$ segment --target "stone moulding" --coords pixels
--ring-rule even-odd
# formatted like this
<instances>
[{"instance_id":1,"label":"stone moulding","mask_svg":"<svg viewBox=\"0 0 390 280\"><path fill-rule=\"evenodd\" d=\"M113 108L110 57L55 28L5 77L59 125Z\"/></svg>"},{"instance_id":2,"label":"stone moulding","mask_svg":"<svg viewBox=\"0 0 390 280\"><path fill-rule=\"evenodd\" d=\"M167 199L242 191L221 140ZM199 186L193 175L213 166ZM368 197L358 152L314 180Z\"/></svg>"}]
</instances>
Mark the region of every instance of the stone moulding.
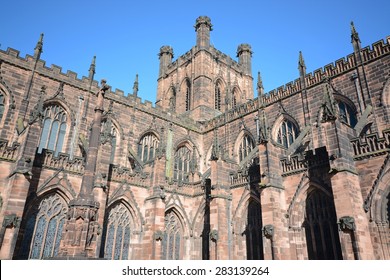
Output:
<instances>
[{"instance_id":1,"label":"stone moulding","mask_svg":"<svg viewBox=\"0 0 390 280\"><path fill-rule=\"evenodd\" d=\"M6 161L10 161L15 162L17 157L20 144L15 142L11 145L13 146L8 146L8 141L6 140L0 139L0 160Z\"/></svg>"},{"instance_id":2,"label":"stone moulding","mask_svg":"<svg viewBox=\"0 0 390 280\"><path fill-rule=\"evenodd\" d=\"M390 152L390 128L382 131L383 137L380 139L377 133L366 135L363 139L357 138L351 140L354 152L354 160L361 160L365 158L377 156L385 154Z\"/></svg>"}]
</instances>

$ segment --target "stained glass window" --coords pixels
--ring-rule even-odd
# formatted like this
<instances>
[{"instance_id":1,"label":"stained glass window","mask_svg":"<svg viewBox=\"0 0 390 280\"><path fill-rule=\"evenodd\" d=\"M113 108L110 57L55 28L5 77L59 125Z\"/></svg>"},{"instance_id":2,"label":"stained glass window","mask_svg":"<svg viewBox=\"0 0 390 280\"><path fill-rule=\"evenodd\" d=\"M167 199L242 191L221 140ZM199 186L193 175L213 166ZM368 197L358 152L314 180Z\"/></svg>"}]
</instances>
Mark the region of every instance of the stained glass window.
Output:
<instances>
[{"instance_id":1,"label":"stained glass window","mask_svg":"<svg viewBox=\"0 0 390 280\"><path fill-rule=\"evenodd\" d=\"M281 124L280 123L279 129L277 135L277 143L281 144L282 145L286 148L290 147L290 146L294 141L298 135L298 130L297 128L292 121L286 119L285 118Z\"/></svg>"},{"instance_id":2,"label":"stained glass window","mask_svg":"<svg viewBox=\"0 0 390 280\"><path fill-rule=\"evenodd\" d=\"M191 152L186 146L182 146L176 151L174 161L174 178L179 181L187 181L190 170Z\"/></svg>"},{"instance_id":3,"label":"stained glass window","mask_svg":"<svg viewBox=\"0 0 390 280\"><path fill-rule=\"evenodd\" d=\"M48 149L54 151L55 155L62 151L65 136L67 128L67 115L63 108L57 105L52 105L44 108L44 116L43 127L41 135L40 144L39 142L38 152L41 153L43 149Z\"/></svg>"},{"instance_id":4,"label":"stained glass window","mask_svg":"<svg viewBox=\"0 0 390 280\"><path fill-rule=\"evenodd\" d=\"M255 143L253 139L249 135L245 134L241 141L239 148L239 161L241 162L244 158L248 156L252 149L255 148Z\"/></svg>"},{"instance_id":5,"label":"stained glass window","mask_svg":"<svg viewBox=\"0 0 390 280\"><path fill-rule=\"evenodd\" d=\"M152 133L148 133L142 137L138 145L138 155L140 159L144 162L147 162L151 160L155 157L159 142L158 138Z\"/></svg>"},{"instance_id":6,"label":"stained glass window","mask_svg":"<svg viewBox=\"0 0 390 280\"><path fill-rule=\"evenodd\" d=\"M162 259L171 260L179 260L181 256L181 249L182 245L181 244L183 239L182 236L182 228L179 220L177 216L173 211L168 211L165 216L165 229L162 242Z\"/></svg>"},{"instance_id":7,"label":"stained glass window","mask_svg":"<svg viewBox=\"0 0 390 280\"><path fill-rule=\"evenodd\" d=\"M107 230L106 237L104 254L104 258L117 260L122 259L129 259L130 238L131 232L131 216L129 210L122 204L118 204L110 210L107 223Z\"/></svg>"},{"instance_id":8,"label":"stained glass window","mask_svg":"<svg viewBox=\"0 0 390 280\"><path fill-rule=\"evenodd\" d=\"M66 220L66 216L68 207L64 200L57 194L54 194L43 199L40 204L38 213L36 215L32 215L28 221L26 227L26 235L25 239L29 240L28 236L31 235L31 230L33 230L32 241L30 248L30 259L39 259L53 257L57 255L62 235L63 227ZM32 227L34 219L35 221L36 219L35 228Z\"/></svg>"}]
</instances>

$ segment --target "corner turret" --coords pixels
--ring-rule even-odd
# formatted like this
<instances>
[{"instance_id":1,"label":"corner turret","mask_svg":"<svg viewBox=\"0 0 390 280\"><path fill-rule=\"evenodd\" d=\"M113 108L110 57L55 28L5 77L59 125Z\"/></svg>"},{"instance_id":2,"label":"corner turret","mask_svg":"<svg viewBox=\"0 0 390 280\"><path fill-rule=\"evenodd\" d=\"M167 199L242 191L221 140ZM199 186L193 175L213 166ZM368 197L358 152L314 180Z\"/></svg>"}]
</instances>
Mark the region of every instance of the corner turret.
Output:
<instances>
[{"instance_id":1,"label":"corner turret","mask_svg":"<svg viewBox=\"0 0 390 280\"><path fill-rule=\"evenodd\" d=\"M212 31L212 27L211 20L209 17L205 16L201 16L196 19L195 30L197 33L196 41L196 45L200 48L208 48L210 45L210 31Z\"/></svg>"},{"instance_id":2,"label":"corner turret","mask_svg":"<svg viewBox=\"0 0 390 280\"><path fill-rule=\"evenodd\" d=\"M159 58L160 60L159 77L163 76L165 73L169 64L171 63L174 56L173 50L172 47L168 46L162 46L160 49Z\"/></svg>"},{"instance_id":3,"label":"corner turret","mask_svg":"<svg viewBox=\"0 0 390 280\"><path fill-rule=\"evenodd\" d=\"M251 58L252 54L251 47L249 44L240 44L237 49L237 52L238 62L241 66L242 68L243 74L252 76L251 75L252 71L251 66Z\"/></svg>"}]
</instances>

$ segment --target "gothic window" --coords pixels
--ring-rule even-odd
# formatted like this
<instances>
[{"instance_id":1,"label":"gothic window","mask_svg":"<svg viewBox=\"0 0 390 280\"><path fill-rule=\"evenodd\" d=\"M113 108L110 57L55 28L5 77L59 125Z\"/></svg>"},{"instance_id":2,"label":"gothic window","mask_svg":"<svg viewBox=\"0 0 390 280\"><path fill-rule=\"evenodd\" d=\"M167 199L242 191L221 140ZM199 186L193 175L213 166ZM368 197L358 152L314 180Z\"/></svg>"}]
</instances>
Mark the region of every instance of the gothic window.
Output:
<instances>
[{"instance_id":1,"label":"gothic window","mask_svg":"<svg viewBox=\"0 0 390 280\"><path fill-rule=\"evenodd\" d=\"M263 255L262 232L262 225L261 208L260 204L252 200L249 202L248 209L247 221L246 234L247 260L259 260L264 258Z\"/></svg>"},{"instance_id":2,"label":"gothic window","mask_svg":"<svg viewBox=\"0 0 390 280\"><path fill-rule=\"evenodd\" d=\"M179 181L188 181L188 177L190 170L191 152L186 146L182 146L176 151L174 159L174 179L178 180Z\"/></svg>"},{"instance_id":3,"label":"gothic window","mask_svg":"<svg viewBox=\"0 0 390 280\"><path fill-rule=\"evenodd\" d=\"M333 200L318 189L314 189L308 196L306 200L306 207L305 228L308 252L309 259L323 260L338 259L342 258L338 232L337 219Z\"/></svg>"},{"instance_id":4,"label":"gothic window","mask_svg":"<svg viewBox=\"0 0 390 280\"><path fill-rule=\"evenodd\" d=\"M5 98L4 94L0 92L0 121L1 121L4 114L5 108Z\"/></svg>"},{"instance_id":5,"label":"gothic window","mask_svg":"<svg viewBox=\"0 0 390 280\"><path fill-rule=\"evenodd\" d=\"M215 88L214 104L214 108L217 110L221 110L221 87L220 83L217 83L216 87Z\"/></svg>"},{"instance_id":6,"label":"gothic window","mask_svg":"<svg viewBox=\"0 0 390 280\"><path fill-rule=\"evenodd\" d=\"M191 108L191 85L189 81L187 79L186 81L186 90L185 88L186 92L186 111L189 111Z\"/></svg>"},{"instance_id":7,"label":"gothic window","mask_svg":"<svg viewBox=\"0 0 390 280\"><path fill-rule=\"evenodd\" d=\"M181 250L182 246L183 238L182 228L178 216L172 211L168 211L165 216L165 229L162 242L162 259L167 260L179 260L181 256Z\"/></svg>"},{"instance_id":8,"label":"gothic window","mask_svg":"<svg viewBox=\"0 0 390 280\"><path fill-rule=\"evenodd\" d=\"M169 91L169 109L174 111L176 108L176 92L174 88L175 87L171 87Z\"/></svg>"},{"instance_id":9,"label":"gothic window","mask_svg":"<svg viewBox=\"0 0 390 280\"><path fill-rule=\"evenodd\" d=\"M352 107L345 102L338 100L337 102L338 104L340 120L345 123L352 127L353 127L356 125L357 121L356 114Z\"/></svg>"},{"instance_id":10,"label":"gothic window","mask_svg":"<svg viewBox=\"0 0 390 280\"><path fill-rule=\"evenodd\" d=\"M298 135L298 130L295 124L291 121L287 119L284 119L280 125L277 134L277 142L286 148L288 148L294 141Z\"/></svg>"},{"instance_id":11,"label":"gothic window","mask_svg":"<svg viewBox=\"0 0 390 280\"><path fill-rule=\"evenodd\" d=\"M239 148L239 160L240 162L247 157L253 148L255 148L255 143L253 139L247 134L245 134L241 141Z\"/></svg>"},{"instance_id":12,"label":"gothic window","mask_svg":"<svg viewBox=\"0 0 390 280\"><path fill-rule=\"evenodd\" d=\"M122 204L118 204L110 210L107 223L106 238L105 243L104 258L117 260L122 259L122 260L129 259L130 240L131 232L131 216L129 210Z\"/></svg>"},{"instance_id":13,"label":"gothic window","mask_svg":"<svg viewBox=\"0 0 390 280\"><path fill-rule=\"evenodd\" d=\"M25 239L22 245L22 249L27 246L28 242L32 239L30 246L30 252L29 259L40 259L53 257L57 255L62 235L64 225L66 220L66 216L68 207L64 200L57 194L53 194L43 199L41 202L37 213L32 214L27 221L25 232ZM28 252L27 248L24 249Z\"/></svg>"},{"instance_id":14,"label":"gothic window","mask_svg":"<svg viewBox=\"0 0 390 280\"><path fill-rule=\"evenodd\" d=\"M158 138L152 133L148 133L142 137L138 145L138 155L140 159L144 162L147 162L154 159L155 156L158 148L159 142Z\"/></svg>"},{"instance_id":15,"label":"gothic window","mask_svg":"<svg viewBox=\"0 0 390 280\"><path fill-rule=\"evenodd\" d=\"M57 105L50 105L44 109L44 114L43 127L39 144L38 151L40 154L42 151L42 149L46 149L54 151L55 156L60 152L62 152L66 132L67 128L67 114L61 106Z\"/></svg>"}]
</instances>

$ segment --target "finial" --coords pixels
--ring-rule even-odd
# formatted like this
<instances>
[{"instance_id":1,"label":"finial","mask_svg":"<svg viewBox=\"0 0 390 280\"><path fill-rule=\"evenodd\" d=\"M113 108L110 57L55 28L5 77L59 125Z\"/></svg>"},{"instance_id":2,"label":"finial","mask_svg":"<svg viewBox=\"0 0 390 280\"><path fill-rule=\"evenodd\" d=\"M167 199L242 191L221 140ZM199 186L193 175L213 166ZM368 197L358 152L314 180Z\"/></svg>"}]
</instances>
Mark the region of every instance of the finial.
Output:
<instances>
[{"instance_id":1,"label":"finial","mask_svg":"<svg viewBox=\"0 0 390 280\"><path fill-rule=\"evenodd\" d=\"M94 76L95 72L96 62L96 56L93 56L93 57L89 70L89 79L91 79L92 80Z\"/></svg>"},{"instance_id":2,"label":"finial","mask_svg":"<svg viewBox=\"0 0 390 280\"><path fill-rule=\"evenodd\" d=\"M44 34L42 32L40 35L40 38L36 45L35 49L33 50L35 50L34 55L35 58L39 59L43 49L43 38Z\"/></svg>"},{"instance_id":3,"label":"finial","mask_svg":"<svg viewBox=\"0 0 390 280\"><path fill-rule=\"evenodd\" d=\"M358 34L355 28L353 21L351 21L351 41L354 42L352 41L356 41L360 42L360 39Z\"/></svg>"},{"instance_id":4,"label":"finial","mask_svg":"<svg viewBox=\"0 0 390 280\"><path fill-rule=\"evenodd\" d=\"M260 96L264 94L264 89L262 80L261 76L260 71L258 71L257 84L257 88L258 96Z\"/></svg>"},{"instance_id":5,"label":"finial","mask_svg":"<svg viewBox=\"0 0 390 280\"><path fill-rule=\"evenodd\" d=\"M138 86L139 85L138 80L138 74L136 74L136 76L133 87L133 95L137 96L138 90L139 89Z\"/></svg>"}]
</instances>

